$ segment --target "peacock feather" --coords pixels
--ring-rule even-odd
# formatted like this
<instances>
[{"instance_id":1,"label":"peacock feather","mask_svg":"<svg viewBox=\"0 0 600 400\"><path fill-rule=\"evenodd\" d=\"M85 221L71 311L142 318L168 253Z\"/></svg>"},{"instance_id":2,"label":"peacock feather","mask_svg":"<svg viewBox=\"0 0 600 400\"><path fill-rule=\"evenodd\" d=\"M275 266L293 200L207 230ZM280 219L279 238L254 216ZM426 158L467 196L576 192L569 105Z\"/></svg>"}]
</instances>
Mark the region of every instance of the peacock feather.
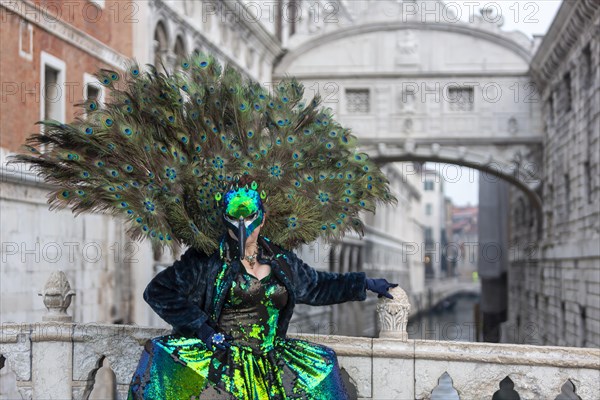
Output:
<instances>
[{"instance_id":1,"label":"peacock feather","mask_svg":"<svg viewBox=\"0 0 600 400\"><path fill-rule=\"evenodd\" d=\"M283 79L271 93L257 82L243 78L235 68L227 65L223 68L211 54L197 53L186 58L173 73L160 73L152 64L143 72L133 60L125 73L101 69L95 74L112 96L103 105L92 99L81 103L82 110L71 123L65 124L52 120L39 121L44 132L31 135L23 146L24 150L10 161L31 163L47 182L58 185L49 198L51 209L70 207L76 215L82 212L104 212L125 216L129 222L129 233L133 239L149 238L154 244L166 246L189 245L209 253L217 249L219 238L223 232L221 197L233 185L258 183L258 190L266 196L267 223L262 232L273 241L290 248L322 237L329 241L353 230L362 235L361 211L374 211L377 203L395 201L388 188L388 181L377 166L358 150L356 137L334 120L331 108L321 108L319 94L307 102L303 102L304 86L294 78Z\"/></svg>"}]
</instances>

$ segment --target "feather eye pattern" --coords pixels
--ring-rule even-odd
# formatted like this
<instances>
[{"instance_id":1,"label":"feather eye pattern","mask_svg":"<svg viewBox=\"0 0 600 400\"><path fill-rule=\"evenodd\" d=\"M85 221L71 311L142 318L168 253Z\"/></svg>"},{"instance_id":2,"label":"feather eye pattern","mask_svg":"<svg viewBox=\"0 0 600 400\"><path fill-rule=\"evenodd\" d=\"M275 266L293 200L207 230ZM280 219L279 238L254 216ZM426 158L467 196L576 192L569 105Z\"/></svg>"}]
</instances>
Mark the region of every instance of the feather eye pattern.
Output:
<instances>
[{"instance_id":1,"label":"feather eye pattern","mask_svg":"<svg viewBox=\"0 0 600 400\"><path fill-rule=\"evenodd\" d=\"M128 231L133 239L147 238L159 246L190 245L208 253L215 251L224 228L219 197L235 184L258 183L258 189L264 196L269 215L263 233L277 243L292 248L319 238L336 239L349 231L364 232L360 214L366 211L374 212L377 204L395 202L384 175L367 155L358 151L356 136L337 122L331 109L320 107L320 95L308 100L304 98L304 85L292 77L287 77L274 87L272 93L255 81L245 78L231 65L221 65L210 53L196 53L184 59L175 71L165 74L149 63L144 70L133 59L124 71L98 70L95 75L111 94L102 104L93 99L79 103L82 112L69 124L51 120L39 121L45 133L35 133L28 137L21 153L9 161L30 163L44 179L58 188L50 194L49 204L52 209L70 207L75 214L86 212L105 212L128 219Z\"/></svg>"}]
</instances>

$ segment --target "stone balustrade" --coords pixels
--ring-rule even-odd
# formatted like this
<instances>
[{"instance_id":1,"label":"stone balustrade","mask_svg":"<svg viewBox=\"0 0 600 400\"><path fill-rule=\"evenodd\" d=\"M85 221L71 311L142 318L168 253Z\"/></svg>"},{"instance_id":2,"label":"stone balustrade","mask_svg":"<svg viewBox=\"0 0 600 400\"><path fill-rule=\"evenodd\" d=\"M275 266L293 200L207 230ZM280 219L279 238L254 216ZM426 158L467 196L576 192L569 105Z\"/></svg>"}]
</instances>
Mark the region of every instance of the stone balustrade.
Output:
<instances>
[{"instance_id":1,"label":"stone balustrade","mask_svg":"<svg viewBox=\"0 0 600 400\"><path fill-rule=\"evenodd\" d=\"M406 330L410 305L405 293L399 288L393 288L394 300L380 299L377 309L380 325L379 338L350 337L327 335L292 335L297 337L330 346L335 350L354 396L361 399L445 399L515 398L517 392L521 399L596 399L600 390L600 349L476 343L423 340L408 340ZM0 368L9 368L14 374L18 391L23 399L88 399L94 387L96 374L106 359L114 373L116 387L114 391L118 399L126 399L129 383L146 340L169 333L168 330L126 325L83 324L70 322L66 312L72 292L64 274L56 271L51 277L42 294L49 312L41 323L4 323L0 329Z\"/></svg>"}]
</instances>

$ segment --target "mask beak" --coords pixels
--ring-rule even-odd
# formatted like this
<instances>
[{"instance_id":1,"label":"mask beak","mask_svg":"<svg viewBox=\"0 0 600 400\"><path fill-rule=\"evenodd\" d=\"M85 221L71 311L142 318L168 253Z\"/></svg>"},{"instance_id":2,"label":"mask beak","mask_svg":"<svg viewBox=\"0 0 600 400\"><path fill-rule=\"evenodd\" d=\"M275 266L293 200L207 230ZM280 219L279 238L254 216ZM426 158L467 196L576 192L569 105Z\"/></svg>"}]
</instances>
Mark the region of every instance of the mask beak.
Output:
<instances>
[{"instance_id":1,"label":"mask beak","mask_svg":"<svg viewBox=\"0 0 600 400\"><path fill-rule=\"evenodd\" d=\"M244 259L245 255L245 242L247 238L246 232L246 228L243 217L241 217L238 221L238 242L240 262Z\"/></svg>"}]
</instances>

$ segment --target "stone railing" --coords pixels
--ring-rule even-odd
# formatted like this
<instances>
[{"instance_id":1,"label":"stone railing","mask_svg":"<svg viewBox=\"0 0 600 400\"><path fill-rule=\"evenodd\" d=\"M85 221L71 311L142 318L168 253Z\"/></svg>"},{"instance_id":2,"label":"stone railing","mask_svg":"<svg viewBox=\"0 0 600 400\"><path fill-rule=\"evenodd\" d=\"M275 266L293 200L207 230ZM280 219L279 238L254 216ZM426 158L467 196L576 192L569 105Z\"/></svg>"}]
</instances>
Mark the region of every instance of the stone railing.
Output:
<instances>
[{"instance_id":1,"label":"stone railing","mask_svg":"<svg viewBox=\"0 0 600 400\"><path fill-rule=\"evenodd\" d=\"M318 335L298 335L294 336L329 346L335 350L348 381L353 397L364 399L471 399L490 398L517 399L516 394L522 399L596 399L600 390L600 350L594 349L416 340L407 340L406 325L410 306L405 293L400 288L393 288L394 300L380 299L377 309L380 325L380 338L366 338ZM114 387L110 389L117 399L126 399L129 383L146 340L170 332L165 330L121 325L79 324L71 322L66 312L72 292L64 274L57 271L51 278L41 294L49 311L43 322L25 324L3 323L0 332L0 367L9 368L16 378L16 388L23 399L88 399L96 382L96 374L106 360L114 374Z\"/></svg>"}]
</instances>

